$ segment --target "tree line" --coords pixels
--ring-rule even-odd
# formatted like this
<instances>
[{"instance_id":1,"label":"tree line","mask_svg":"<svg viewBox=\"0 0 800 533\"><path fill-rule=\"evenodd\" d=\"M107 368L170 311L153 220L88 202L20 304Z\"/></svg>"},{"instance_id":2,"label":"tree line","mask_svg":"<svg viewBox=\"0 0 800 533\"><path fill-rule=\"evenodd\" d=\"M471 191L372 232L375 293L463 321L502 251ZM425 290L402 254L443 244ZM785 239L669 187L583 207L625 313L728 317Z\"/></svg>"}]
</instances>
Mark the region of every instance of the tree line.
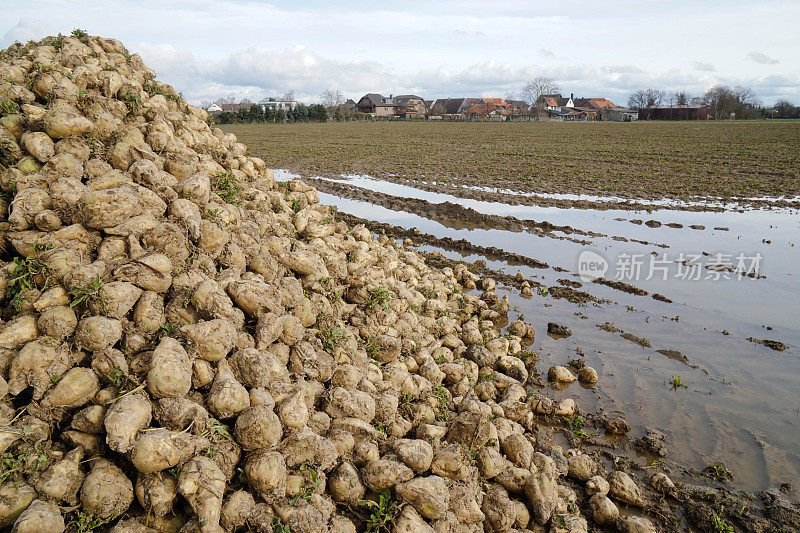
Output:
<instances>
[{"instance_id":1,"label":"tree line","mask_svg":"<svg viewBox=\"0 0 800 533\"><path fill-rule=\"evenodd\" d=\"M241 109L237 111L222 112L215 116L215 123L222 124L281 122L326 122L328 118L328 112L322 104L312 104L307 106L301 103L297 103L294 108L287 110L261 106L257 104L252 104L249 109Z\"/></svg>"},{"instance_id":2,"label":"tree line","mask_svg":"<svg viewBox=\"0 0 800 533\"><path fill-rule=\"evenodd\" d=\"M761 102L756 96L752 88L744 86L731 87L723 85L715 85L702 95L693 97L688 95L685 91L670 92L657 89L640 89L631 94L627 103L629 108L636 109L666 105L704 105L708 107L709 115L718 120L731 119L790 118L800 118L800 107L795 106L786 99L781 99L771 107L763 106Z\"/></svg>"}]
</instances>

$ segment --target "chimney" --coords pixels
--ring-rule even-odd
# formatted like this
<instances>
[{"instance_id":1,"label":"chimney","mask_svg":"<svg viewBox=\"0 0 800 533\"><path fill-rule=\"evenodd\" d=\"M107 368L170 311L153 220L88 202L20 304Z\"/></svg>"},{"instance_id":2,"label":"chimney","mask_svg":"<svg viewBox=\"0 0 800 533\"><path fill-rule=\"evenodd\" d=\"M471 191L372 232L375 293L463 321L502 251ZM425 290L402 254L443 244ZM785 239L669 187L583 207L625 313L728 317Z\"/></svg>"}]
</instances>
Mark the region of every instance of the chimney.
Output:
<instances>
[{"instance_id":1,"label":"chimney","mask_svg":"<svg viewBox=\"0 0 800 533\"><path fill-rule=\"evenodd\" d=\"M574 93L570 93L570 99L574 99Z\"/></svg>"},{"instance_id":2,"label":"chimney","mask_svg":"<svg viewBox=\"0 0 800 533\"><path fill-rule=\"evenodd\" d=\"M391 100L393 98L393 94L390 93L389 99Z\"/></svg>"}]
</instances>

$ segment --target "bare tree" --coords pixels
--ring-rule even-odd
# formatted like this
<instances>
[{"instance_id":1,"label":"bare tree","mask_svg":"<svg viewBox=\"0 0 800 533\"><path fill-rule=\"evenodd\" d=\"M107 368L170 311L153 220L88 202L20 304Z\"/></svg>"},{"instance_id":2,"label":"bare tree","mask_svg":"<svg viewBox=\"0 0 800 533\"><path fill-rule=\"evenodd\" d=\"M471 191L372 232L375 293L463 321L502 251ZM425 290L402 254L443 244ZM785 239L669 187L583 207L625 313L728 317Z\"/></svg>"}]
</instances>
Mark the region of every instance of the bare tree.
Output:
<instances>
[{"instance_id":1,"label":"bare tree","mask_svg":"<svg viewBox=\"0 0 800 533\"><path fill-rule=\"evenodd\" d=\"M645 90L647 101L647 107L658 106L663 102L666 95L664 91L656 89L647 89Z\"/></svg>"},{"instance_id":2,"label":"bare tree","mask_svg":"<svg viewBox=\"0 0 800 533\"><path fill-rule=\"evenodd\" d=\"M787 99L781 99L776 102L771 111L773 112L773 117L782 118L800 118L800 108L795 106Z\"/></svg>"},{"instance_id":3,"label":"bare tree","mask_svg":"<svg viewBox=\"0 0 800 533\"><path fill-rule=\"evenodd\" d=\"M628 108L633 109L639 109L643 108L647 106L647 98L645 94L645 90L639 89L630 95L627 102Z\"/></svg>"},{"instance_id":4,"label":"bare tree","mask_svg":"<svg viewBox=\"0 0 800 533\"><path fill-rule=\"evenodd\" d=\"M761 105L761 101L756 98L755 93L752 88L744 86L736 86L733 90L733 94L742 106L746 106L757 107Z\"/></svg>"},{"instance_id":5,"label":"bare tree","mask_svg":"<svg viewBox=\"0 0 800 533\"><path fill-rule=\"evenodd\" d=\"M689 100L687 93L684 91L677 91L673 96L674 100L677 105L687 105L688 103L688 98Z\"/></svg>"},{"instance_id":6,"label":"bare tree","mask_svg":"<svg viewBox=\"0 0 800 533\"><path fill-rule=\"evenodd\" d=\"M529 82L520 90L520 98L533 107L540 98L545 95L554 94L559 92L560 88L557 82L550 78L540 76Z\"/></svg>"},{"instance_id":7,"label":"bare tree","mask_svg":"<svg viewBox=\"0 0 800 533\"><path fill-rule=\"evenodd\" d=\"M331 108L335 108L344 104L344 98L342 93L337 89L329 88L320 95L321 102L323 106L329 109Z\"/></svg>"},{"instance_id":8,"label":"bare tree","mask_svg":"<svg viewBox=\"0 0 800 533\"><path fill-rule=\"evenodd\" d=\"M704 96L704 104L708 106L710 113L717 119L722 119L735 118L739 119L758 118L761 114L759 107L761 104L751 87L737 86L733 88L727 86L717 85L708 90Z\"/></svg>"},{"instance_id":9,"label":"bare tree","mask_svg":"<svg viewBox=\"0 0 800 533\"><path fill-rule=\"evenodd\" d=\"M704 103L709 109L714 118L719 120L730 118L732 113L735 113L735 108L733 91L728 87L720 85L716 85L707 90L704 96Z\"/></svg>"},{"instance_id":10,"label":"bare tree","mask_svg":"<svg viewBox=\"0 0 800 533\"><path fill-rule=\"evenodd\" d=\"M295 99L295 95L294 90L290 90L286 92L281 96L280 100L285 101L294 101Z\"/></svg>"},{"instance_id":11,"label":"bare tree","mask_svg":"<svg viewBox=\"0 0 800 533\"><path fill-rule=\"evenodd\" d=\"M659 105L663 102L666 95L664 91L656 89L640 89L631 94L628 100L628 107L634 109L638 109L646 107L650 107Z\"/></svg>"},{"instance_id":12,"label":"bare tree","mask_svg":"<svg viewBox=\"0 0 800 533\"><path fill-rule=\"evenodd\" d=\"M206 109L213 103L209 100L206 99L201 101L201 108Z\"/></svg>"}]
</instances>

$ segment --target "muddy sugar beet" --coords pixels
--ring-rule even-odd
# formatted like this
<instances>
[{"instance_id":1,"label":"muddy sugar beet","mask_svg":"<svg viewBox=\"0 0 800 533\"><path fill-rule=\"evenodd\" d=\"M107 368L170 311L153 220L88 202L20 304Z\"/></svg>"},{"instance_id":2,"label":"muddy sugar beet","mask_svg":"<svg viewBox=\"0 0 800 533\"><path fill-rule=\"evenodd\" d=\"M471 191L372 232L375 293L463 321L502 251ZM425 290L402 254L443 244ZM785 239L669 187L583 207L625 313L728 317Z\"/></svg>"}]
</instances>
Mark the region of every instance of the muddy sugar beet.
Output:
<instances>
[{"instance_id":1,"label":"muddy sugar beet","mask_svg":"<svg viewBox=\"0 0 800 533\"><path fill-rule=\"evenodd\" d=\"M87 523L116 532L271 531L286 525L292 533L377 530L412 531L587 531L590 524L632 531L654 531L646 517L618 517L615 504L646 505L646 496L628 476L609 478L601 463L537 437L542 419L574 412L574 403L564 406L525 392L531 370L520 357L534 330L518 320L503 334L509 305L490 279L480 280L463 266L432 270L417 253L361 227L347 227L304 182L276 183L270 170L231 135L210 126L206 112L193 108L116 40L81 35L12 46L0 54L0 153L3 218L0 227L5 263L0 272L4 309L0 333L0 451L4 456L0 501L0 526L19 532L77 530Z\"/></svg>"}]
</instances>

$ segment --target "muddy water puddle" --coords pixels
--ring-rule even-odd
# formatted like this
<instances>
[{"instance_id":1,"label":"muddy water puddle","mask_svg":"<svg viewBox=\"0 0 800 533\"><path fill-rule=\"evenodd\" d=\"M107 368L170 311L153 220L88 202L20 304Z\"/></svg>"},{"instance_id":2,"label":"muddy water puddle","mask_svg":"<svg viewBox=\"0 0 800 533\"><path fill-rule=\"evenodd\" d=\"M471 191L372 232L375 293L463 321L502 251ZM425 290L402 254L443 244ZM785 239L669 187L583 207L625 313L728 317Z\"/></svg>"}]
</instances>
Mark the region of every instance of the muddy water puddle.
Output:
<instances>
[{"instance_id":1,"label":"muddy water puddle","mask_svg":"<svg viewBox=\"0 0 800 533\"><path fill-rule=\"evenodd\" d=\"M800 349L800 324L799 315L800 214L786 210L750 210L742 212L720 212L583 210L511 205L471 200L376 180L359 184L394 196L423 199L431 203L454 202L487 214L511 215L524 220L542 220L608 236L617 235L667 244L666 248L615 240L610 237L591 237L589 245L525 232L469 227L469 224L443 223L414 214L320 192L320 200L346 213L443 238L464 239L477 245L497 248L546 262L551 268L533 268L424 245L419 250L437 251L455 260L486 260L487 267L552 285L564 279L582 282L581 289L606 302L581 305L540 295L525 299L515 289L509 292L512 306L536 327L537 337L533 347L543 357L537 368L544 374L552 364L564 365L582 354L586 364L599 370L600 381L594 390L574 384L565 391L544 389L549 395L575 397L584 411L623 411L634 428L630 436L641 436L648 425L664 431L671 460L699 469L712 462L721 461L735 473L734 485L752 491L785 482L800 484ZM628 281L646 291L666 295L671 304L578 279L578 257L585 249L601 255L610 265L605 277L612 280L621 256L641 254L645 270L653 251L666 259L657 275ZM735 272L716 277L705 265L712 264L715 254L761 256L758 279L737 276ZM549 321L569 326L573 336L555 339L546 334ZM676 275L694 262L701 263L701 280L679 279ZM747 337L780 340L788 348L781 352L747 341ZM650 342L647 348L620 337L623 331ZM689 387L670 391L669 379L678 375ZM674 350L685 356L693 367L656 350ZM596 326L612 322L621 332L610 332Z\"/></svg>"}]
</instances>

